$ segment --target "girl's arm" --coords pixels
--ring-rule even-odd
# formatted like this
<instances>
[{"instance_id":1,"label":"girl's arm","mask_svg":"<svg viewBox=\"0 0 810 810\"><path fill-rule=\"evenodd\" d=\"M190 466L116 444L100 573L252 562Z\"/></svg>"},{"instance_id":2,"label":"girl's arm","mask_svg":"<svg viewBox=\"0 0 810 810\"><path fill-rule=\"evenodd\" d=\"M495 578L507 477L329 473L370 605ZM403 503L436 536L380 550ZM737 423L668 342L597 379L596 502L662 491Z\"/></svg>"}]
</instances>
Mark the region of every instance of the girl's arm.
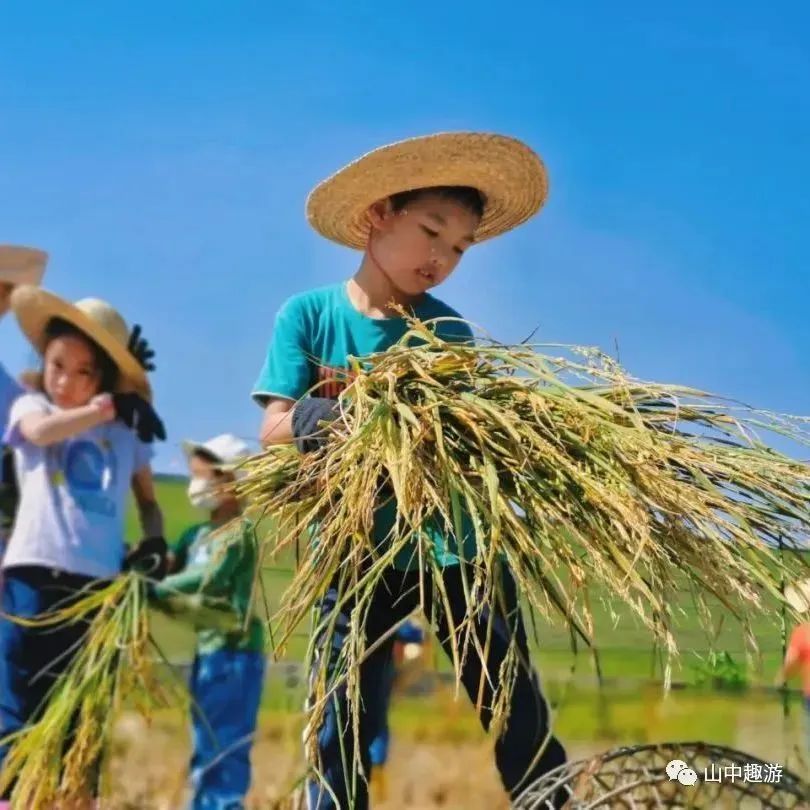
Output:
<instances>
[{"instance_id":1,"label":"girl's arm","mask_svg":"<svg viewBox=\"0 0 810 810\"><path fill-rule=\"evenodd\" d=\"M292 417L295 401L278 397L269 399L265 409L260 432L260 443L265 447L278 444L292 443L294 439L292 424Z\"/></svg>"},{"instance_id":2,"label":"girl's arm","mask_svg":"<svg viewBox=\"0 0 810 810\"><path fill-rule=\"evenodd\" d=\"M132 478L132 489L136 502L142 532L144 537L163 537L164 529L164 524L162 512L156 498L152 473L150 466L145 466L136 472Z\"/></svg>"},{"instance_id":3,"label":"girl's arm","mask_svg":"<svg viewBox=\"0 0 810 810\"><path fill-rule=\"evenodd\" d=\"M89 404L81 407L49 414L37 413L30 413L21 417L19 423L19 432L25 440L38 447L43 447L55 444L82 433L101 424L115 420L116 415L112 397L106 393L93 398Z\"/></svg>"}]
</instances>

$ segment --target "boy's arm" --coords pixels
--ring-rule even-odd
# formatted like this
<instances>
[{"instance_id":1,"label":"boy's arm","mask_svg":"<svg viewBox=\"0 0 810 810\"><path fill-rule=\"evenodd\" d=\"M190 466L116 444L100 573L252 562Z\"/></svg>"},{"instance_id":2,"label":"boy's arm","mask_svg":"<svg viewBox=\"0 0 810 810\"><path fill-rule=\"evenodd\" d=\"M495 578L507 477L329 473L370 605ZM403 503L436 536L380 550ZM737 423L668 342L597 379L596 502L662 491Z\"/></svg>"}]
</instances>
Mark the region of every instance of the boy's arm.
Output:
<instances>
[{"instance_id":1,"label":"boy's arm","mask_svg":"<svg viewBox=\"0 0 810 810\"><path fill-rule=\"evenodd\" d=\"M265 408L260 433L260 441L264 447L279 444L292 443L294 437L292 423L293 411L296 403L290 399L274 398L268 398Z\"/></svg>"},{"instance_id":2,"label":"boy's arm","mask_svg":"<svg viewBox=\"0 0 810 810\"><path fill-rule=\"evenodd\" d=\"M309 321L308 315L300 299L290 299L281 308L276 317L272 336L266 356L253 390L252 399L264 409L260 435L262 446L290 443L294 440L293 418L296 402L307 393L312 384L311 344L308 325Z\"/></svg>"},{"instance_id":3,"label":"boy's arm","mask_svg":"<svg viewBox=\"0 0 810 810\"><path fill-rule=\"evenodd\" d=\"M164 599L177 594L193 595L199 593L206 578L207 570L205 566L192 566L167 577L155 586L154 594L157 599Z\"/></svg>"},{"instance_id":4,"label":"boy's arm","mask_svg":"<svg viewBox=\"0 0 810 810\"><path fill-rule=\"evenodd\" d=\"M326 434L321 425L337 418L339 411L337 400L323 397L308 397L295 403L279 399L272 399L266 407L262 428L261 439L263 446L294 442L299 452L304 453L317 451L326 439Z\"/></svg>"}]
</instances>

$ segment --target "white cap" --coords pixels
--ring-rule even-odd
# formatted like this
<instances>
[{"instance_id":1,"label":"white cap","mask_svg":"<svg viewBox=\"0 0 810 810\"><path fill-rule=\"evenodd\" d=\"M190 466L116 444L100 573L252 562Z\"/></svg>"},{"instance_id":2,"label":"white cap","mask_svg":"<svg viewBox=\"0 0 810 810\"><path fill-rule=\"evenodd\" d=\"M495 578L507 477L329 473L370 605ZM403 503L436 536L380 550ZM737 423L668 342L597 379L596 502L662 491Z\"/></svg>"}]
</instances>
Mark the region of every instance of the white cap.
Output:
<instances>
[{"instance_id":1,"label":"white cap","mask_svg":"<svg viewBox=\"0 0 810 810\"><path fill-rule=\"evenodd\" d=\"M200 451L213 457L219 465L232 465L251 455L251 449L247 443L233 434L222 434L202 443L189 440L183 441L181 446L188 460Z\"/></svg>"}]
</instances>

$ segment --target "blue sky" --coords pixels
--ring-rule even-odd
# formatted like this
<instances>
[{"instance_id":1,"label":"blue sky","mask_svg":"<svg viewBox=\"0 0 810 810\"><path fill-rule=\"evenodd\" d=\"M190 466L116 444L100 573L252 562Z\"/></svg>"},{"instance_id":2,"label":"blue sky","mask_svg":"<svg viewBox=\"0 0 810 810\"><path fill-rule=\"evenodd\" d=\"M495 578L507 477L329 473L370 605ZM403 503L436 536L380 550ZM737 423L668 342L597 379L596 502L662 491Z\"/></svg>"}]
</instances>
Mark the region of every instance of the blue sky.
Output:
<instances>
[{"instance_id":1,"label":"blue sky","mask_svg":"<svg viewBox=\"0 0 810 810\"><path fill-rule=\"evenodd\" d=\"M504 341L521 339L538 326L537 340L619 346L622 362L639 376L699 386L780 411L810 414L810 329L808 325L810 188L810 10L803 4L687 3L542 4L528 3L295 3L39 3L0 3L0 241L40 246L52 254L45 286L67 297L102 296L118 306L128 320L142 322L158 353L157 402L171 435L156 457L158 470L178 469L182 437L204 438L225 430L255 436L260 414L249 398L281 302L293 292L343 279L354 271L359 255L326 242L308 229L303 213L305 195L318 180L365 151L392 140L441 130L480 129L518 135L542 153L552 187L547 209L523 229L471 251L439 295ZM0 360L15 372L31 358L12 320L0 323Z\"/></svg>"}]
</instances>

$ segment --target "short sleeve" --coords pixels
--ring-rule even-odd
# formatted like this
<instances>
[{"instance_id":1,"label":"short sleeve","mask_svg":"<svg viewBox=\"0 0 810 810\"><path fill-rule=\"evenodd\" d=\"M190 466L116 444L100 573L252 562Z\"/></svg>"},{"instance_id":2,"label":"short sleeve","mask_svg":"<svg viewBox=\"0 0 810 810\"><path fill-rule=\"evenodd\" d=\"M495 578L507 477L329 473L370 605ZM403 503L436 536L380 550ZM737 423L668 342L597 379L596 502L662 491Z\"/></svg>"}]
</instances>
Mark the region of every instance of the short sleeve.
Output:
<instances>
[{"instance_id":1,"label":"short sleeve","mask_svg":"<svg viewBox=\"0 0 810 810\"><path fill-rule=\"evenodd\" d=\"M311 386L310 342L307 332L307 320L300 299L294 298L287 301L277 313L272 336L265 360L252 393L253 400L264 408L268 399L274 397L297 400L305 394Z\"/></svg>"},{"instance_id":2,"label":"short sleeve","mask_svg":"<svg viewBox=\"0 0 810 810\"><path fill-rule=\"evenodd\" d=\"M12 447L20 447L26 442L19 428L20 421L29 414L36 413L47 415L52 411L46 398L40 394L24 394L15 400L10 410L8 423L3 436L2 442Z\"/></svg>"},{"instance_id":3,"label":"short sleeve","mask_svg":"<svg viewBox=\"0 0 810 810\"><path fill-rule=\"evenodd\" d=\"M154 456L154 449L152 444L146 443L136 438L135 447L135 452L133 469L135 473L149 466Z\"/></svg>"}]
</instances>

